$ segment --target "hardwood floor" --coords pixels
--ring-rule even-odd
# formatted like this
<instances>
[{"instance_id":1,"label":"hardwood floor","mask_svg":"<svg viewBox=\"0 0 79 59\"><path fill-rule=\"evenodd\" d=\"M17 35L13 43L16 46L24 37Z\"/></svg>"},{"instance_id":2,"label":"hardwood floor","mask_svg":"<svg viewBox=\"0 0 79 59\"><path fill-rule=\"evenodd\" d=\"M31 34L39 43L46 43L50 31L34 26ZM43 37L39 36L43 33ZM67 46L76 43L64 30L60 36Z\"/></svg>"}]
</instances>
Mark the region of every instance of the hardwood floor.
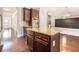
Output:
<instances>
[{"instance_id":1,"label":"hardwood floor","mask_svg":"<svg viewBox=\"0 0 79 59\"><path fill-rule=\"evenodd\" d=\"M27 42L25 42L25 38L23 37L20 38L16 39L18 38L11 40L13 41L5 42L3 46L2 52L30 52L30 49L29 51L27 44L26 46Z\"/></svg>"}]
</instances>

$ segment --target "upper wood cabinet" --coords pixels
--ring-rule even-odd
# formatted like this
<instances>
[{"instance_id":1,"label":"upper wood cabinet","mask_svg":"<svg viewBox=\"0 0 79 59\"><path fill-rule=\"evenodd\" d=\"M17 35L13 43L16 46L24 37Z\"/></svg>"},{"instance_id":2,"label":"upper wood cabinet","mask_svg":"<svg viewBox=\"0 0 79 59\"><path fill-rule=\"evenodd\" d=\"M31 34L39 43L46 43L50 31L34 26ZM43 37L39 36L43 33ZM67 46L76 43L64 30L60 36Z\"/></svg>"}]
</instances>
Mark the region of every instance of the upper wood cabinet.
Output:
<instances>
[{"instance_id":1,"label":"upper wood cabinet","mask_svg":"<svg viewBox=\"0 0 79 59\"><path fill-rule=\"evenodd\" d=\"M32 20L38 20L39 16L39 10L33 9L32 10Z\"/></svg>"},{"instance_id":2,"label":"upper wood cabinet","mask_svg":"<svg viewBox=\"0 0 79 59\"><path fill-rule=\"evenodd\" d=\"M39 10L31 8L30 9L28 8L24 8L24 26L27 27L37 27L38 29L39 25Z\"/></svg>"},{"instance_id":3,"label":"upper wood cabinet","mask_svg":"<svg viewBox=\"0 0 79 59\"><path fill-rule=\"evenodd\" d=\"M30 9L26 8L24 8L24 26L27 27L32 26L32 25L31 22L32 24L31 19L31 14L29 13L31 13Z\"/></svg>"},{"instance_id":4,"label":"upper wood cabinet","mask_svg":"<svg viewBox=\"0 0 79 59\"><path fill-rule=\"evenodd\" d=\"M39 28L39 10L37 9L32 9L32 27L35 28Z\"/></svg>"}]
</instances>

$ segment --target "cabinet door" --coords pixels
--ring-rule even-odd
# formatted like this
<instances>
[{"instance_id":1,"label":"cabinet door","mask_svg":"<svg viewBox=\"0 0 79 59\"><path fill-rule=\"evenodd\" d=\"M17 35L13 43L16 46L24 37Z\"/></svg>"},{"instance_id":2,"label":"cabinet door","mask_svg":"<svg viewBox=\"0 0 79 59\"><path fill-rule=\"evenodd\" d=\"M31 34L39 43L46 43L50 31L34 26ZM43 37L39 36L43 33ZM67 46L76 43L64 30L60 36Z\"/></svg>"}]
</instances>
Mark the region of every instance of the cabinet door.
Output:
<instances>
[{"instance_id":1,"label":"cabinet door","mask_svg":"<svg viewBox=\"0 0 79 59\"><path fill-rule=\"evenodd\" d=\"M78 52L79 50L79 37L69 35L63 34L61 34L61 51L70 52Z\"/></svg>"},{"instance_id":2,"label":"cabinet door","mask_svg":"<svg viewBox=\"0 0 79 59\"><path fill-rule=\"evenodd\" d=\"M33 37L29 36L27 36L27 43L31 51L32 49L33 51Z\"/></svg>"},{"instance_id":3,"label":"cabinet door","mask_svg":"<svg viewBox=\"0 0 79 59\"><path fill-rule=\"evenodd\" d=\"M38 38L35 38L34 45L34 50L37 52L49 52L49 44L46 42L45 42Z\"/></svg>"},{"instance_id":4,"label":"cabinet door","mask_svg":"<svg viewBox=\"0 0 79 59\"><path fill-rule=\"evenodd\" d=\"M24 8L24 20L25 24L27 27L32 26L31 14L31 13L30 9L26 8Z\"/></svg>"},{"instance_id":5,"label":"cabinet door","mask_svg":"<svg viewBox=\"0 0 79 59\"><path fill-rule=\"evenodd\" d=\"M38 48L37 43L39 43L35 40L34 39L33 48L33 52L37 52Z\"/></svg>"},{"instance_id":6,"label":"cabinet door","mask_svg":"<svg viewBox=\"0 0 79 59\"><path fill-rule=\"evenodd\" d=\"M55 35L51 37L51 52L59 52L60 50L60 34L58 33L56 34Z\"/></svg>"},{"instance_id":7,"label":"cabinet door","mask_svg":"<svg viewBox=\"0 0 79 59\"><path fill-rule=\"evenodd\" d=\"M79 52L79 37L68 35L67 36L67 40L66 47L67 51L78 52Z\"/></svg>"}]
</instances>

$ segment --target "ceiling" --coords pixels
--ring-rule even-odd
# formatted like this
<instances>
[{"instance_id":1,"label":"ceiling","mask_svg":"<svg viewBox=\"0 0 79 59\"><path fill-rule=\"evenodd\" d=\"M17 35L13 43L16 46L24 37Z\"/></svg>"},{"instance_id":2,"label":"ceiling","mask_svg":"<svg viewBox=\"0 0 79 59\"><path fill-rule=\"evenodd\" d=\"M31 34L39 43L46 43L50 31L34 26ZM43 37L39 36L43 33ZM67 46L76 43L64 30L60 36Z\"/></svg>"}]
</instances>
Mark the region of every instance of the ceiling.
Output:
<instances>
[{"instance_id":1,"label":"ceiling","mask_svg":"<svg viewBox=\"0 0 79 59\"><path fill-rule=\"evenodd\" d=\"M2 12L6 12L13 13L17 11L17 8L15 7L4 7L6 8L2 8Z\"/></svg>"},{"instance_id":2,"label":"ceiling","mask_svg":"<svg viewBox=\"0 0 79 59\"><path fill-rule=\"evenodd\" d=\"M48 8L43 8L46 10L51 12L54 17L79 17L79 13L78 10L79 12L79 7L50 7L52 8L46 7Z\"/></svg>"},{"instance_id":3,"label":"ceiling","mask_svg":"<svg viewBox=\"0 0 79 59\"><path fill-rule=\"evenodd\" d=\"M78 10L79 12L79 7L40 7L42 8L48 12L51 12L54 17L59 17L57 18L61 17L59 18L64 17L79 17L79 13ZM7 12L12 13L17 12L17 7L4 7L4 8L0 8L0 11L2 9L2 12ZM36 8L32 7L35 9L40 9L38 8L34 7Z\"/></svg>"}]
</instances>

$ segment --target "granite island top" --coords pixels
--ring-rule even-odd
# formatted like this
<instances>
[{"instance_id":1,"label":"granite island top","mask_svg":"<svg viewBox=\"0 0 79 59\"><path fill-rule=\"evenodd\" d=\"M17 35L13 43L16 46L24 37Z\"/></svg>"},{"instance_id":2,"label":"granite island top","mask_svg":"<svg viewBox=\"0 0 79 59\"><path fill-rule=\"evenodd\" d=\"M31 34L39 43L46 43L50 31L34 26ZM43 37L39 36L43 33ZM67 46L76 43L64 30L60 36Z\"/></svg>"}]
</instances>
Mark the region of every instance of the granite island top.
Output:
<instances>
[{"instance_id":1,"label":"granite island top","mask_svg":"<svg viewBox=\"0 0 79 59\"><path fill-rule=\"evenodd\" d=\"M54 35L61 32L59 31L61 30L51 29L41 29L43 30L36 28L30 28L25 30L30 30L36 32L48 35Z\"/></svg>"},{"instance_id":2,"label":"granite island top","mask_svg":"<svg viewBox=\"0 0 79 59\"><path fill-rule=\"evenodd\" d=\"M49 29L43 29L33 28L29 28L25 30L30 30L36 32L42 33L48 35L54 35L58 33L70 35L74 36L78 36L79 38L79 29L75 29L63 28L54 28L56 27Z\"/></svg>"}]
</instances>

